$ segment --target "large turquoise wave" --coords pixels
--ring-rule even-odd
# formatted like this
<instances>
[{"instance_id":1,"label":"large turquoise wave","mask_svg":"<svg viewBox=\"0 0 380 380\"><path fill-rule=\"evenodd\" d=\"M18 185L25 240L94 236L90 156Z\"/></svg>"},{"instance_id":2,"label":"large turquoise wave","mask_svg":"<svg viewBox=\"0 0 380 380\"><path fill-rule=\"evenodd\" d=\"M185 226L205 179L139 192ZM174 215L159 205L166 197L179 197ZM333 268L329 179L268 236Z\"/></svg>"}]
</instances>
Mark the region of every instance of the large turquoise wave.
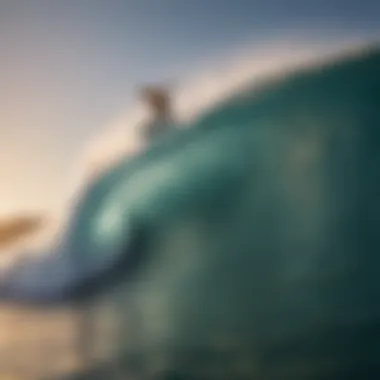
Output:
<instances>
[{"instance_id":1,"label":"large turquoise wave","mask_svg":"<svg viewBox=\"0 0 380 380\"><path fill-rule=\"evenodd\" d=\"M4 299L22 302L80 302L119 289L130 301L128 315L138 311L139 319L124 319L124 330L135 337L124 341L125 358L138 347L141 358L148 360L153 351L169 355L168 367L180 374L203 378L200 373L211 368L222 377L227 365L233 379L346 379L353 375L368 379L379 374L380 332L380 268L378 220L380 145L380 50L373 48L363 53L286 77L257 91L249 87L200 116L191 128L166 135L136 157L123 160L93 183L78 202L62 241L47 258L16 266L0 287L0 294ZM212 364L211 355L221 355L218 364ZM239 367L239 358L246 360L246 366Z\"/></svg>"}]
</instances>

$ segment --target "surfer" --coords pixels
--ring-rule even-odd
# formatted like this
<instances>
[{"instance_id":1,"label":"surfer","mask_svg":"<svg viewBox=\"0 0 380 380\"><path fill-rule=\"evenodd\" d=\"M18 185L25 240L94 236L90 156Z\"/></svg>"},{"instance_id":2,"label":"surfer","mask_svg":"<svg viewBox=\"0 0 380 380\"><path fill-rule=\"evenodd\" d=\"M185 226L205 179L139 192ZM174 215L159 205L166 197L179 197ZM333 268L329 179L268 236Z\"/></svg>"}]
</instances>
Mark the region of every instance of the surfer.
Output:
<instances>
[{"instance_id":1,"label":"surfer","mask_svg":"<svg viewBox=\"0 0 380 380\"><path fill-rule=\"evenodd\" d=\"M150 86L143 89L141 93L143 99L147 104L151 113L151 120L149 121L141 127L141 132L145 141L151 141L163 135L172 129L174 124L171 106L170 97L167 90L165 88L157 86Z\"/></svg>"}]
</instances>

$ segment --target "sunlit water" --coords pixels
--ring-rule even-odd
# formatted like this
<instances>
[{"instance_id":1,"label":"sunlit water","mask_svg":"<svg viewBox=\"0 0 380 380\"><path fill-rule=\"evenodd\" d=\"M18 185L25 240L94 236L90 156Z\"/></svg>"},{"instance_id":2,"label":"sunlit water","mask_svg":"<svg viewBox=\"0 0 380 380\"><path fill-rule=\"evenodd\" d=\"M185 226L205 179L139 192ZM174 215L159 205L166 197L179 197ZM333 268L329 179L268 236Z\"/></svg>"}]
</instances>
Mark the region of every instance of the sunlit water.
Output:
<instances>
[{"instance_id":1,"label":"sunlit water","mask_svg":"<svg viewBox=\"0 0 380 380\"><path fill-rule=\"evenodd\" d=\"M88 366L92 360L105 361L111 359L116 323L111 308L106 308L95 310L80 310L76 309L56 310L47 310L41 311L11 307L2 307L0 314L0 379L7 376L30 380L37 379L75 372ZM82 337L83 323L91 324L93 335L89 345L89 352L84 353L82 349L84 342L79 341Z\"/></svg>"}]
</instances>

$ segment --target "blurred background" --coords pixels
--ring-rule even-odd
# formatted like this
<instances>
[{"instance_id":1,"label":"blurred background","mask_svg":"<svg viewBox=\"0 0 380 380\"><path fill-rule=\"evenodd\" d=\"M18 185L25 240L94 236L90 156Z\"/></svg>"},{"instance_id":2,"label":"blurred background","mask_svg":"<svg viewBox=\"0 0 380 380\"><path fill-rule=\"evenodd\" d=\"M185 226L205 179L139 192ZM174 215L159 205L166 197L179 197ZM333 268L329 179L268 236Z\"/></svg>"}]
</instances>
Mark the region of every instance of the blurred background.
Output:
<instances>
[{"instance_id":1,"label":"blurred background","mask_svg":"<svg viewBox=\"0 0 380 380\"><path fill-rule=\"evenodd\" d=\"M79 190L101 166L119 154L134 154L140 147L135 134L136 125L146 117L146 111L137 99L138 88L149 83L168 83L173 89L178 117L185 119L196 114L247 81L305 60L311 61L339 47L377 40L380 36L380 3L375 0L348 1L342 0L315 1L303 0L122 0L0 0L0 212L0 259L5 261L23 245L27 245L51 229L56 229ZM13 318L10 325L0 324L0 345L21 332L20 323ZM26 326L34 326L31 314L21 313ZM0 317L8 318L5 311Z\"/></svg>"}]
</instances>

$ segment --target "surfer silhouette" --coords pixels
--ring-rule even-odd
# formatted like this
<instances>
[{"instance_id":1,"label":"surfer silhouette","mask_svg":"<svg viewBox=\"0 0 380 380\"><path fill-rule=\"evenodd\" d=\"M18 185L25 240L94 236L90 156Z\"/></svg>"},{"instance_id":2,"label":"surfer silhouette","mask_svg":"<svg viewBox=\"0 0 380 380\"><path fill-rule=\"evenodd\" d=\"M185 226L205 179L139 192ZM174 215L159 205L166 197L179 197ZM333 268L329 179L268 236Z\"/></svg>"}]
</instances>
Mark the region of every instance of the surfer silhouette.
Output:
<instances>
[{"instance_id":1,"label":"surfer silhouette","mask_svg":"<svg viewBox=\"0 0 380 380\"><path fill-rule=\"evenodd\" d=\"M165 88L157 86L150 86L143 89L141 92L142 99L147 103L151 113L151 119L146 124L142 125L141 129L144 139L150 142L163 135L172 129L174 124L169 93Z\"/></svg>"}]
</instances>

